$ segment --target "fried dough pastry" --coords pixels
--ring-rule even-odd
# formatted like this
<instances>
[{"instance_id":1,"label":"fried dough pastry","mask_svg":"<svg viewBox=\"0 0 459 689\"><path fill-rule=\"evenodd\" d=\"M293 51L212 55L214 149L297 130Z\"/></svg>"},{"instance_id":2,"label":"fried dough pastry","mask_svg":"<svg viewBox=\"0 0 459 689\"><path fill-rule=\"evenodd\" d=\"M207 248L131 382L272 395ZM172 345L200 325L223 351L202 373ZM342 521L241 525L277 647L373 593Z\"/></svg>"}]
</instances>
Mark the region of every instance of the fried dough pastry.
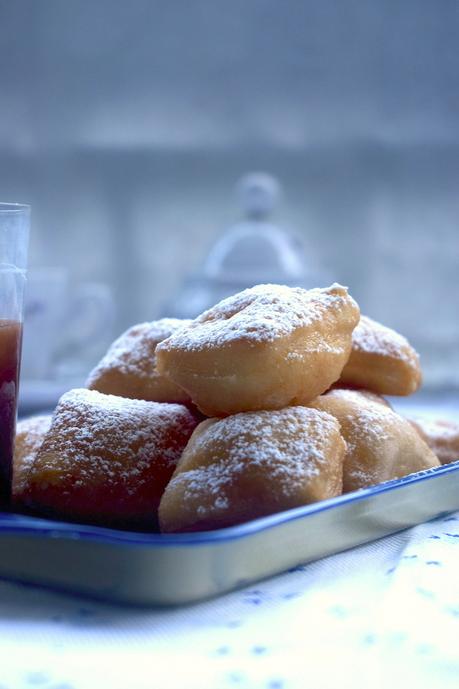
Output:
<instances>
[{"instance_id":1,"label":"fried dough pastry","mask_svg":"<svg viewBox=\"0 0 459 689\"><path fill-rule=\"evenodd\" d=\"M157 510L162 493L197 422L191 411L182 405L157 403L123 398L84 389L75 389L62 396L55 411L50 428L27 475L23 498L27 506L35 511L69 519L116 526L154 526L157 518Z\"/></svg>"},{"instance_id":2,"label":"fried dough pastry","mask_svg":"<svg viewBox=\"0 0 459 689\"><path fill-rule=\"evenodd\" d=\"M209 530L229 526L274 513L339 495L342 488L342 468L345 446L339 431L339 425L331 415L299 406L279 410L241 413L221 419L207 419L196 428L168 485L160 503L159 514L161 530L167 532Z\"/></svg>"},{"instance_id":3,"label":"fried dough pastry","mask_svg":"<svg viewBox=\"0 0 459 689\"><path fill-rule=\"evenodd\" d=\"M18 421L16 429L13 464L12 497L13 503L19 505L22 499L23 493L27 485L27 476L46 435L50 427L52 415L38 415Z\"/></svg>"},{"instance_id":4,"label":"fried dough pastry","mask_svg":"<svg viewBox=\"0 0 459 689\"><path fill-rule=\"evenodd\" d=\"M361 316L360 321L352 334L352 349L349 359L342 372L338 384L344 387L364 388L380 394L407 396L416 391L420 386L422 379L419 356L404 337L396 332L365 316Z\"/></svg>"},{"instance_id":5,"label":"fried dough pastry","mask_svg":"<svg viewBox=\"0 0 459 689\"><path fill-rule=\"evenodd\" d=\"M375 401L357 391L345 390L333 390L311 402L310 406L332 415L338 420L347 448L344 464L343 479L343 491L349 492L440 465L437 458L408 421L397 414L385 405Z\"/></svg>"},{"instance_id":6,"label":"fried dough pastry","mask_svg":"<svg viewBox=\"0 0 459 689\"><path fill-rule=\"evenodd\" d=\"M280 409L288 405L306 403L329 388L339 377L350 352L352 332L359 319L359 308L344 287L335 284L325 289L306 290L276 285L259 285L227 298L194 320L187 328L177 332L159 344L156 351L158 370L186 390L199 409L207 416L222 416L243 411Z\"/></svg>"},{"instance_id":7,"label":"fried dough pastry","mask_svg":"<svg viewBox=\"0 0 459 689\"><path fill-rule=\"evenodd\" d=\"M189 397L185 391L169 379L159 373L156 367L156 348L158 344L177 330L187 325L191 321L167 318L156 321L143 323L130 328L113 343L106 354L90 374L85 386L106 394L112 394L134 399L140 399L159 402L180 402L185 403L189 401Z\"/></svg>"},{"instance_id":8,"label":"fried dough pastry","mask_svg":"<svg viewBox=\"0 0 459 689\"><path fill-rule=\"evenodd\" d=\"M417 417L408 419L437 457L442 464L447 464L455 461L459 461L459 424L449 420L433 419L427 418Z\"/></svg>"}]
</instances>

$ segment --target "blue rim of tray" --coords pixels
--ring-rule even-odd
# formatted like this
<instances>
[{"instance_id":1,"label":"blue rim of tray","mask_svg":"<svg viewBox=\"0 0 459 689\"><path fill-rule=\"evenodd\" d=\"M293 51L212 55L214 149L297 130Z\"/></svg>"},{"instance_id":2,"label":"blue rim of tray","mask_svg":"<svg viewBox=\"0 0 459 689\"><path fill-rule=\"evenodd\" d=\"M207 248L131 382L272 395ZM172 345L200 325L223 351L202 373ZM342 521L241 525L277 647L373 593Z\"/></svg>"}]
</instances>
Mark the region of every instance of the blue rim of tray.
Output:
<instances>
[{"instance_id":1,"label":"blue rim of tray","mask_svg":"<svg viewBox=\"0 0 459 689\"><path fill-rule=\"evenodd\" d=\"M169 547L174 546L217 545L223 542L240 539L283 524L335 508L341 505L360 502L366 499L410 485L441 477L451 473L459 472L459 459L458 461L379 484L371 487L305 506L292 509L257 519L235 526L212 531L177 534L144 533L135 531L123 531L97 526L58 521L12 513L0 512L0 536L7 533L20 535L40 536L48 538L98 542L108 545Z\"/></svg>"}]
</instances>

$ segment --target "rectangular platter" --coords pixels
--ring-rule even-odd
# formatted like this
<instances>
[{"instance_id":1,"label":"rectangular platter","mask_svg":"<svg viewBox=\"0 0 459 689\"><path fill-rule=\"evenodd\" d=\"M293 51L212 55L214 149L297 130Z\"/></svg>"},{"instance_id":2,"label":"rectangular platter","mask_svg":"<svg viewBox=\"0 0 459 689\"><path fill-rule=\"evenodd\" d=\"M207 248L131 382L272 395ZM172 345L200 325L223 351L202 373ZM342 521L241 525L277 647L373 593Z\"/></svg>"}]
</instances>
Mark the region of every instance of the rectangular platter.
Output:
<instances>
[{"instance_id":1,"label":"rectangular platter","mask_svg":"<svg viewBox=\"0 0 459 689\"><path fill-rule=\"evenodd\" d=\"M211 532L169 535L130 532L42 519L0 512L0 578L35 584L112 601L142 605L180 605L215 596L282 572L293 567L348 549L459 509L459 461L335 498L252 521L238 526Z\"/></svg>"}]
</instances>

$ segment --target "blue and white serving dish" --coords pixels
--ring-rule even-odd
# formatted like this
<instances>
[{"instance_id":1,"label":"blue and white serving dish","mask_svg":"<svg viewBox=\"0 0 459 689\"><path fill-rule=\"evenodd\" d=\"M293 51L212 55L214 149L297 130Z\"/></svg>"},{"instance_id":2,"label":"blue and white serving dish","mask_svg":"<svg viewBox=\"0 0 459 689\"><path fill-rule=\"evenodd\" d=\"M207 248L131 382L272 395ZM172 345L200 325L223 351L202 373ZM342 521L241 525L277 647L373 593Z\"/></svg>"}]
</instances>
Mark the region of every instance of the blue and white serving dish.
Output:
<instances>
[{"instance_id":1,"label":"blue and white serving dish","mask_svg":"<svg viewBox=\"0 0 459 689\"><path fill-rule=\"evenodd\" d=\"M0 514L0 578L36 584L108 600L145 605L175 605L189 603L224 593L297 566L365 543L459 509L459 461L453 463L311 505L282 512L233 527L210 532L165 535L122 531L87 525L78 525L7 513Z\"/></svg>"}]
</instances>

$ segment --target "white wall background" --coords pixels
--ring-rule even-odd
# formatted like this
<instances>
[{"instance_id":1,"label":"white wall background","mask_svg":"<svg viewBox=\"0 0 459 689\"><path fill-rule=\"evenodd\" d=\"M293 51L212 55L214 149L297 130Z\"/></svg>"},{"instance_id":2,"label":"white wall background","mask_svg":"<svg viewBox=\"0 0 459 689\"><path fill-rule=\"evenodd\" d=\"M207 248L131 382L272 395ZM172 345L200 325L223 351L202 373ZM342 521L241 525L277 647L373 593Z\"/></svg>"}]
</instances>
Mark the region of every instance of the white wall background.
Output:
<instances>
[{"instance_id":1,"label":"white wall background","mask_svg":"<svg viewBox=\"0 0 459 689\"><path fill-rule=\"evenodd\" d=\"M65 265L76 279L104 280L112 286L118 303L118 330L136 321L154 317L188 272L196 268L216 234L236 218L230 190L237 177L248 169L266 169L279 177L287 192L277 220L303 232L312 250L336 278L348 285L366 312L405 332L422 352L428 385L459 386L459 3L455 0L347 0L282 0L129 0L0 0L0 198L33 204L32 265Z\"/></svg>"}]
</instances>

